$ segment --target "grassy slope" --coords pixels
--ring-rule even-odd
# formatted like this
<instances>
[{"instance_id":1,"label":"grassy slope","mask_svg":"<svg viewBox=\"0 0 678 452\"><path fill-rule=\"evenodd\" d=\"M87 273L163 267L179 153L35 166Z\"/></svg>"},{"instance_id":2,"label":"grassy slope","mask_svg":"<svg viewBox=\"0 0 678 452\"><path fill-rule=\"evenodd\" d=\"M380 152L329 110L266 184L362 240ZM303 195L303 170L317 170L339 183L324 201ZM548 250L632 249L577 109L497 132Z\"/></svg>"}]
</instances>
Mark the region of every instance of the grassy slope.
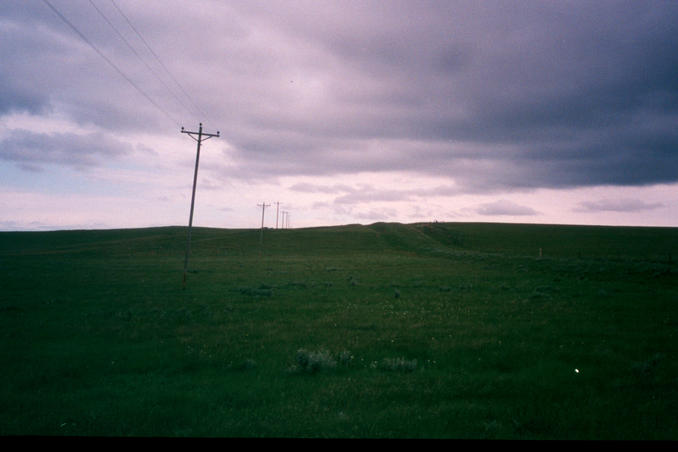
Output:
<instances>
[{"instance_id":1,"label":"grassy slope","mask_svg":"<svg viewBox=\"0 0 678 452\"><path fill-rule=\"evenodd\" d=\"M678 290L674 257L678 251L678 230L669 228L628 228L446 223L406 225L381 223L373 225L265 231L262 249L259 230L194 229L188 286L181 289L185 228L34 233L0 233L0 258L3 293L0 303L2 386L0 390L0 434L183 436L266 436L676 439L677 431L676 297ZM297 350L328 351L317 373L299 371Z\"/></svg>"}]
</instances>

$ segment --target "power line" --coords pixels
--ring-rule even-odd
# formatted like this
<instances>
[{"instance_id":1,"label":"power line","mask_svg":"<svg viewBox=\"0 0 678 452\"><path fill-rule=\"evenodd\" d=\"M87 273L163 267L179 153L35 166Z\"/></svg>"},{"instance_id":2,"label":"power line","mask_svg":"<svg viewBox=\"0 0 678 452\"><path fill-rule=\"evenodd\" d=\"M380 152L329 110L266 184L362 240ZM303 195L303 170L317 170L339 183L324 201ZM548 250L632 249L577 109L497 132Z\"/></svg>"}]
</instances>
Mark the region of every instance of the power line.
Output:
<instances>
[{"instance_id":1,"label":"power line","mask_svg":"<svg viewBox=\"0 0 678 452\"><path fill-rule=\"evenodd\" d=\"M180 124L176 119L157 103L144 91L113 62L107 57L103 53L97 46L93 43L72 23L57 9L47 0L43 0L43 2L65 23L106 62L147 100L160 111L168 117L172 121L177 124Z\"/></svg>"},{"instance_id":2,"label":"power line","mask_svg":"<svg viewBox=\"0 0 678 452\"><path fill-rule=\"evenodd\" d=\"M158 79L167 90L183 108L192 113L187 105L174 93L163 79L159 75L136 50L118 29L92 0L89 0L89 3L108 24L118 36L155 77L157 79Z\"/></svg>"},{"instance_id":3,"label":"power line","mask_svg":"<svg viewBox=\"0 0 678 452\"><path fill-rule=\"evenodd\" d=\"M128 17L120 8L116 3L115 0L110 0L111 2L121 15L126 21L130 27L137 35L146 47L177 86L186 97L195 109L197 113L203 116L206 116L204 112L194 103L191 97L177 80L168 69L156 53L150 46L146 40L137 29L131 22Z\"/></svg>"}]
</instances>

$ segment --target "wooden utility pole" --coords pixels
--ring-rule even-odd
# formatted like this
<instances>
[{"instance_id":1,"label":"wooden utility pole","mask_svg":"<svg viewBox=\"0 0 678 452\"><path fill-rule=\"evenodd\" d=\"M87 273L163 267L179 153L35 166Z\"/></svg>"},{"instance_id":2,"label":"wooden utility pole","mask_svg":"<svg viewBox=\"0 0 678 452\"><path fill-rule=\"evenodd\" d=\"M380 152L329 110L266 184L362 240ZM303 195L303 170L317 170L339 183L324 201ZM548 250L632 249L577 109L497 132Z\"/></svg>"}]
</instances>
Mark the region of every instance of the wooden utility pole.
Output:
<instances>
[{"instance_id":1,"label":"wooden utility pole","mask_svg":"<svg viewBox=\"0 0 678 452\"><path fill-rule=\"evenodd\" d=\"M201 143L212 137L219 137L219 131L215 134L204 133L202 129L202 123L200 123L198 132L184 130L183 125L181 129L181 133L186 133L197 142L197 149L193 183L189 220L186 252L185 256L183 276L183 287L185 287L188 268L188 261L190 253L191 237L192 224L193 220L194 205L196 189L199 162Z\"/></svg>"},{"instance_id":2,"label":"wooden utility pole","mask_svg":"<svg viewBox=\"0 0 678 452\"><path fill-rule=\"evenodd\" d=\"M263 244L263 240L264 222L264 216L265 208L270 206L269 204L265 204L265 202L261 204L256 205L262 207L262 219L261 228L260 243Z\"/></svg>"},{"instance_id":3,"label":"wooden utility pole","mask_svg":"<svg viewBox=\"0 0 678 452\"><path fill-rule=\"evenodd\" d=\"M279 202L276 202L276 229L278 229L279 210Z\"/></svg>"}]
</instances>

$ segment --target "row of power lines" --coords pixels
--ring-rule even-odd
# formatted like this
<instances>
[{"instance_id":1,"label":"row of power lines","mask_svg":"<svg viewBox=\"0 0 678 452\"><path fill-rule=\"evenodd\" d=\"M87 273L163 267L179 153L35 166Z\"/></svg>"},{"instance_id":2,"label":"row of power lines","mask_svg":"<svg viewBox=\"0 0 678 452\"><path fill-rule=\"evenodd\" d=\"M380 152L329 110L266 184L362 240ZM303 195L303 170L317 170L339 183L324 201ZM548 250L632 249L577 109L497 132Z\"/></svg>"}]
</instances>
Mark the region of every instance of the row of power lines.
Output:
<instances>
[{"instance_id":1,"label":"row of power lines","mask_svg":"<svg viewBox=\"0 0 678 452\"><path fill-rule=\"evenodd\" d=\"M205 118L205 112L199 108L183 86L171 72L131 20L114 0L108 0L115 11L119 21L122 20L137 38L137 42L141 42L145 51L138 50L116 25L109 15L92 0L88 0L89 4L96 13L112 29L115 34L144 66L150 73L153 79L157 80L160 84L186 113ZM124 70L121 64L114 62L112 58L106 55L95 42L91 39L71 20L49 0L43 0L44 4L102 59L135 89L138 93L176 125L181 125L173 114L152 96ZM183 282L185 288L191 244L191 235L200 150L202 142L210 138L220 136L219 131L215 134L204 132L201 121L198 131L190 131L181 126L181 133L185 133L197 142L197 148L189 219L186 251L184 263ZM171 80L173 84L167 82L161 74Z\"/></svg>"},{"instance_id":2,"label":"row of power lines","mask_svg":"<svg viewBox=\"0 0 678 452\"><path fill-rule=\"evenodd\" d=\"M170 70L140 31L132 22L130 18L114 0L109 0L111 7L108 12L92 0L88 0L93 12L101 18L114 33L120 41L144 66L149 72L153 80L157 81L182 110L191 116L205 118L205 114ZM129 75L129 71L118 61L117 63L109 56L104 53L94 40L87 36L80 28L49 0L43 0L44 4L51 10L100 57L124 79L146 100L176 125L180 124L172 112L156 98L149 93L139 82ZM112 17L111 10L118 18L118 22L124 23L126 28L136 37L137 46L133 45L132 40L128 39Z\"/></svg>"},{"instance_id":3,"label":"row of power lines","mask_svg":"<svg viewBox=\"0 0 678 452\"><path fill-rule=\"evenodd\" d=\"M275 229L284 229L289 228L289 211L280 211L280 202L276 202L276 224ZM264 202L256 206L261 207L262 211L261 224L261 229L263 230L265 226L265 210L267 207L271 207L271 204L267 204Z\"/></svg>"},{"instance_id":4,"label":"row of power lines","mask_svg":"<svg viewBox=\"0 0 678 452\"><path fill-rule=\"evenodd\" d=\"M183 86L171 72L147 40L115 0L108 0L110 4L108 9L103 8L102 0L98 4L93 0L88 0L92 13L98 15L114 33L119 43L124 45L143 65L148 71L152 80L157 81L164 90L176 103L173 108L169 108L152 95L139 80L130 76L131 71L120 60L116 61L104 52L99 45L80 28L76 21L72 20L50 0L43 0L44 4L123 79L127 82L147 101L178 127L180 123L175 117L173 112L181 111L195 117L206 117L204 111L199 108ZM181 126L181 133L187 135L195 141L197 145L191 200L183 274L183 286L185 287L187 278L189 257L191 253L191 237L201 145L205 141L214 137L220 137L220 132L210 133L203 130L203 123L200 122L198 130L188 130ZM289 212L282 211L282 228L289 228ZM264 211L270 204L262 203L262 244L263 240ZM276 203L276 230L279 226L279 203ZM136 47L129 37L135 37ZM125 27L128 38L122 30L122 26ZM117 26L113 14L117 19Z\"/></svg>"},{"instance_id":5,"label":"row of power lines","mask_svg":"<svg viewBox=\"0 0 678 452\"><path fill-rule=\"evenodd\" d=\"M267 207L271 207L271 205L264 202L256 205L262 209L261 223L260 243L263 247L263 237L265 226L265 211ZM284 229L289 227L289 211L282 211L282 228ZM279 227L280 211L280 203L276 201L276 229L280 228Z\"/></svg>"}]
</instances>

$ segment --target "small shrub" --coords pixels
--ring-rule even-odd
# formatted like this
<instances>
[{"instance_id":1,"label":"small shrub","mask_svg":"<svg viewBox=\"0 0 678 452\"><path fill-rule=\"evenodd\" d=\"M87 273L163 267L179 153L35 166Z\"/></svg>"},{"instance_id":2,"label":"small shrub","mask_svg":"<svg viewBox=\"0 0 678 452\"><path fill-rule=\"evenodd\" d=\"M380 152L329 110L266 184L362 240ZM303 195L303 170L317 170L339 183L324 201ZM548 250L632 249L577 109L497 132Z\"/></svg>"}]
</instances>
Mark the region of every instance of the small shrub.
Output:
<instances>
[{"instance_id":1,"label":"small shrub","mask_svg":"<svg viewBox=\"0 0 678 452\"><path fill-rule=\"evenodd\" d=\"M339 353L337 358L340 365L347 366L351 363L354 357L353 356L349 351L345 350Z\"/></svg>"},{"instance_id":2,"label":"small shrub","mask_svg":"<svg viewBox=\"0 0 678 452\"><path fill-rule=\"evenodd\" d=\"M292 372L315 373L324 370L332 370L340 366L346 367L350 365L354 358L352 354L346 350L340 352L335 356L327 350L323 349L316 351L309 351L305 349L298 349L295 355L295 364L289 369Z\"/></svg>"},{"instance_id":3,"label":"small shrub","mask_svg":"<svg viewBox=\"0 0 678 452\"><path fill-rule=\"evenodd\" d=\"M233 371L246 371L254 369L257 367L256 361L252 359L246 359L242 361L237 363L231 362L227 364L226 369Z\"/></svg>"},{"instance_id":4,"label":"small shrub","mask_svg":"<svg viewBox=\"0 0 678 452\"><path fill-rule=\"evenodd\" d=\"M257 367L257 364L255 360L251 359L246 359L241 365L241 369L246 370L248 370L253 369Z\"/></svg>"},{"instance_id":5,"label":"small shrub","mask_svg":"<svg viewBox=\"0 0 678 452\"><path fill-rule=\"evenodd\" d=\"M271 287L266 285L262 285L257 288L244 287L240 289L240 293L244 295L259 297L269 297L273 295L273 291Z\"/></svg>"},{"instance_id":6,"label":"small shrub","mask_svg":"<svg viewBox=\"0 0 678 452\"><path fill-rule=\"evenodd\" d=\"M327 370L336 368L337 362L332 356L330 352L326 350L315 351L309 351L304 349L300 349L296 352L295 359L295 365L293 369L302 372L311 373L315 373L321 370Z\"/></svg>"},{"instance_id":7,"label":"small shrub","mask_svg":"<svg viewBox=\"0 0 678 452\"><path fill-rule=\"evenodd\" d=\"M416 370L417 366L417 359L410 360L400 357L396 358L384 358L377 366L379 369L388 371L409 372Z\"/></svg>"},{"instance_id":8,"label":"small shrub","mask_svg":"<svg viewBox=\"0 0 678 452\"><path fill-rule=\"evenodd\" d=\"M656 353L645 361L635 363L632 368L635 374L639 376L646 377L654 375L655 372L658 365L663 359L664 355L660 353Z\"/></svg>"}]
</instances>

